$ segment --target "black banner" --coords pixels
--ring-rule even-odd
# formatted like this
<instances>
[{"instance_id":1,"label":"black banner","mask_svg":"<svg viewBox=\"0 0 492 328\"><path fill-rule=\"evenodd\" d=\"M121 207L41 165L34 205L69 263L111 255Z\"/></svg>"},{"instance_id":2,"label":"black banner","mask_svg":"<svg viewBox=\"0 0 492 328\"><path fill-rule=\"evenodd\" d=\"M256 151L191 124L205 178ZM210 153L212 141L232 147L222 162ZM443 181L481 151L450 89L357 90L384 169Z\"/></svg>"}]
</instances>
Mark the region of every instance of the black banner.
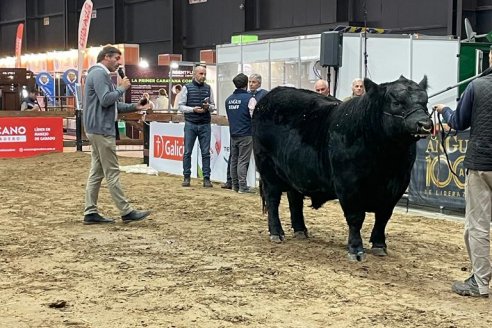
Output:
<instances>
[{"instance_id":1,"label":"black banner","mask_svg":"<svg viewBox=\"0 0 492 328\"><path fill-rule=\"evenodd\" d=\"M181 65L174 69L171 69L170 66L151 66L147 68L143 68L135 65L125 65L125 72L132 84L130 90L126 93L125 102L137 103L142 97L143 93L149 93L151 101L155 101L159 94L159 89L163 88L167 91L168 97L171 103L171 108L175 108L173 106L175 98L182 86L192 81L192 76L193 66L187 65Z\"/></svg>"},{"instance_id":2,"label":"black banner","mask_svg":"<svg viewBox=\"0 0 492 328\"><path fill-rule=\"evenodd\" d=\"M464 131L448 137L445 140L444 147L449 156L449 166L441 141L441 136L420 140L417 144L417 155L409 187L409 201L415 204L433 207L442 207L458 209L465 209L464 185L465 181L465 171L463 164L469 137L469 131ZM451 172L450 167L457 174L457 177Z\"/></svg>"}]
</instances>

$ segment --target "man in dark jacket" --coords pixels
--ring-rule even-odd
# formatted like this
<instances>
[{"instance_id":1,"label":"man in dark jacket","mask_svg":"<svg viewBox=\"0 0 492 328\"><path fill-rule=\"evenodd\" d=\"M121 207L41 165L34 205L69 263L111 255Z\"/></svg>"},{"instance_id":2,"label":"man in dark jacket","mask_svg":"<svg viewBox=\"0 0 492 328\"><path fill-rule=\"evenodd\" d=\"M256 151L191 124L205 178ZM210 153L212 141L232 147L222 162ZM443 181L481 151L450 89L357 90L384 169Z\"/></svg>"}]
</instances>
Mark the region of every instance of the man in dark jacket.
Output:
<instances>
[{"instance_id":1,"label":"man in dark jacket","mask_svg":"<svg viewBox=\"0 0 492 328\"><path fill-rule=\"evenodd\" d=\"M105 177L112 198L121 214L124 223L141 220L149 215L151 211L138 211L133 209L125 197L120 183L118 158L116 152L116 124L118 112L130 112L148 109L148 105L126 104L118 101L130 86L129 78L124 77L116 88L111 79L110 73L116 71L121 64L121 51L113 46L105 46L97 56L97 64L89 69L85 84L83 121L86 134L92 146L91 157L91 167L86 188L84 218L84 224L114 223L114 220L102 217L98 212L97 203L101 182Z\"/></svg>"},{"instance_id":2,"label":"man in dark jacket","mask_svg":"<svg viewBox=\"0 0 492 328\"><path fill-rule=\"evenodd\" d=\"M249 76L248 80L249 92L253 99L249 102L250 112L252 113L257 102L259 102L263 96L264 96L269 92L266 90L261 88L262 82L262 77L259 73L254 73ZM232 189L232 180L230 172L230 165L231 163L229 159L227 170L227 181L221 187L225 189Z\"/></svg>"},{"instance_id":3,"label":"man in dark jacket","mask_svg":"<svg viewBox=\"0 0 492 328\"><path fill-rule=\"evenodd\" d=\"M441 104L435 105L436 110L441 113L452 129L463 130L470 128L470 139L468 143L464 163L467 173L465 187L466 210L464 234L465 243L472 266L472 275L463 282L458 281L453 284L452 289L455 293L465 296L488 297L489 293L489 286L492 272L490 260L490 227L492 216L492 121L492 74L488 74L473 81L466 87L455 112ZM492 66L492 46L489 55L489 65Z\"/></svg>"},{"instance_id":4,"label":"man in dark jacket","mask_svg":"<svg viewBox=\"0 0 492 328\"><path fill-rule=\"evenodd\" d=\"M247 184L247 175L249 163L252 151L252 130L250 109L249 104L252 99L252 94L247 92L248 82L248 77L244 74L240 72L233 80L236 90L226 99L225 103L229 124L231 140L230 165L230 171L232 182L232 189L241 193L246 193L251 192Z\"/></svg>"},{"instance_id":5,"label":"man in dark jacket","mask_svg":"<svg viewBox=\"0 0 492 328\"><path fill-rule=\"evenodd\" d=\"M205 82L206 78L206 68L202 66L196 66L193 71L193 78L192 82L185 85L180 93L179 110L184 113L185 119L184 138L183 173L184 179L182 185L184 187L190 187L191 165L191 156L196 139L198 137L202 158L203 187L213 187L209 177L211 172L210 165L211 120L211 114L215 109L215 105L211 87Z\"/></svg>"}]
</instances>

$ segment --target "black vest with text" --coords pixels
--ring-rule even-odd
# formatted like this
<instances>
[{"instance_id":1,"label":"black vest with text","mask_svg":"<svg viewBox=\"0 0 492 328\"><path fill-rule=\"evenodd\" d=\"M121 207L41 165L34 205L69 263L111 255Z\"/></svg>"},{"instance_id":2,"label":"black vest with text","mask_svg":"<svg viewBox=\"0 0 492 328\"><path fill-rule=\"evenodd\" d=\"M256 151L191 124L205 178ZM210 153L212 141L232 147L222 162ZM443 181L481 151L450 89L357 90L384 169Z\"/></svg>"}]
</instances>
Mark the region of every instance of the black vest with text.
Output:
<instances>
[{"instance_id":1,"label":"black vest with text","mask_svg":"<svg viewBox=\"0 0 492 328\"><path fill-rule=\"evenodd\" d=\"M474 96L471 120L470 137L467 147L464 163L464 167L473 170L492 171L492 73L483 77L479 78L472 82L474 89Z\"/></svg>"},{"instance_id":2,"label":"black vest with text","mask_svg":"<svg viewBox=\"0 0 492 328\"><path fill-rule=\"evenodd\" d=\"M205 98L209 98L211 94L211 89L209 85L205 83L200 84L194 80L190 83L186 84L187 92L187 99L186 106L193 107L201 107ZM185 117L185 121L196 124L210 124L211 120L211 115L209 111L204 112L206 113L197 113L193 112L184 114Z\"/></svg>"}]
</instances>

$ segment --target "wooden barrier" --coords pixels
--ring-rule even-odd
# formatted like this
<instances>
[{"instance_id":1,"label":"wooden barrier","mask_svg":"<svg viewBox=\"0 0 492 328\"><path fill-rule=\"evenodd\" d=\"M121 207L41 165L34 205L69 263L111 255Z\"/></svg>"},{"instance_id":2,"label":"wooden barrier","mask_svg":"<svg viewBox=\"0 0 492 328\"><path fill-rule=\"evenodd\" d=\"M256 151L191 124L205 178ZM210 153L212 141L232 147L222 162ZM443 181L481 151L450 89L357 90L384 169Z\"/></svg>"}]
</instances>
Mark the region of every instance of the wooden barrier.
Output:
<instances>
[{"instance_id":1,"label":"wooden barrier","mask_svg":"<svg viewBox=\"0 0 492 328\"><path fill-rule=\"evenodd\" d=\"M0 110L0 117L61 117L63 118L74 117L74 116L73 112L57 110L47 111L14 111Z\"/></svg>"},{"instance_id":2,"label":"wooden barrier","mask_svg":"<svg viewBox=\"0 0 492 328\"><path fill-rule=\"evenodd\" d=\"M184 115L176 112L158 112L154 111L146 114L136 112L119 114L118 119L123 120L142 132L143 138L139 139L124 138L116 141L116 145L144 145L144 158L148 157L148 138L150 131L148 123L153 122L170 122L177 123L184 122ZM69 107L63 107L63 109L56 107L52 107L51 110L45 111L14 111L0 110L0 117L54 117L71 118L75 119L74 109ZM213 124L222 125L228 125L227 116L212 115L211 120ZM76 140L64 140L64 147L76 147ZM83 137L82 144L85 145L89 145L89 142ZM82 136L86 136L83 132Z\"/></svg>"}]
</instances>

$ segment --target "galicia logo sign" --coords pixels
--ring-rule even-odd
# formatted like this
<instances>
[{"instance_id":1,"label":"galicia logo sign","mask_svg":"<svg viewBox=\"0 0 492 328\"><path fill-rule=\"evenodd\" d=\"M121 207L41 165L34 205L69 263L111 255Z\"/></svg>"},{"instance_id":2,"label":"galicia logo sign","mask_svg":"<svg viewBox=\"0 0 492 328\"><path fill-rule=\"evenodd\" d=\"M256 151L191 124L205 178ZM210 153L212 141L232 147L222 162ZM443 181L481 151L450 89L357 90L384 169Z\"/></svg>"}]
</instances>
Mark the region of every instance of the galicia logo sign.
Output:
<instances>
[{"instance_id":1,"label":"galicia logo sign","mask_svg":"<svg viewBox=\"0 0 492 328\"><path fill-rule=\"evenodd\" d=\"M26 127L24 126L0 126L0 142L26 142Z\"/></svg>"},{"instance_id":2,"label":"galicia logo sign","mask_svg":"<svg viewBox=\"0 0 492 328\"><path fill-rule=\"evenodd\" d=\"M184 153L184 137L164 136L154 135L154 157L159 158L178 161L182 161Z\"/></svg>"}]
</instances>

